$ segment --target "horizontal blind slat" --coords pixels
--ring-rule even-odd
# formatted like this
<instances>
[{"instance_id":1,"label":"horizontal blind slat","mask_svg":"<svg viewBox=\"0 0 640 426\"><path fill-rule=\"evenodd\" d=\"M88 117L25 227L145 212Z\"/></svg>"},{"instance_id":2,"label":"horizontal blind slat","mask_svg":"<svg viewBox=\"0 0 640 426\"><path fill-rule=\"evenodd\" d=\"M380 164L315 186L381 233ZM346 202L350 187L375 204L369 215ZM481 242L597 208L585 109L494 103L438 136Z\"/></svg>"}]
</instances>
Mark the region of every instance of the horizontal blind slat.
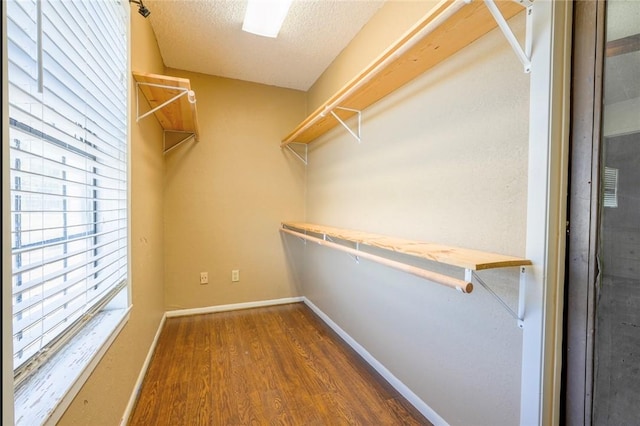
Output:
<instances>
[{"instance_id":1,"label":"horizontal blind slat","mask_svg":"<svg viewBox=\"0 0 640 426\"><path fill-rule=\"evenodd\" d=\"M16 266L14 261L13 275L24 274L39 268L43 266L43 261L33 261L26 265L24 259L25 255L34 254L39 259L45 256L37 256L47 249L56 248L64 250L64 245L73 246L90 246L91 250L96 250L101 249L118 241L121 247L126 247L125 243L125 239L122 235L126 232L126 228L121 228L104 232L99 235L93 234L72 237L62 242L45 246L40 246L14 254L14 257L19 255L23 257L21 266ZM63 255L46 257L48 263L55 263L67 260L77 256L82 253L87 253L86 249L82 250L76 250L72 252L65 252ZM99 257L93 256L88 258L87 263L90 263L99 259ZM100 243L95 244L90 240L99 240ZM50 278L57 278L55 276Z\"/></svg>"},{"instance_id":2,"label":"horizontal blind slat","mask_svg":"<svg viewBox=\"0 0 640 426\"><path fill-rule=\"evenodd\" d=\"M83 289L80 294L85 294L89 289L101 287L108 288L114 285L115 278L114 273L117 276L126 275L126 268L118 264L127 259L121 256L107 266L110 266L102 269L107 272L100 280L89 278L78 279L71 282L66 286L62 287L54 287L46 289L42 289L42 295L38 295L31 297L23 298L18 302L16 302L16 313L15 317L19 318L24 316L24 314L35 307L40 306L44 303L48 303L55 296L59 294L63 294L68 291L73 291L73 289ZM28 324L23 326L14 327L14 333L28 326Z\"/></svg>"},{"instance_id":3,"label":"horizontal blind slat","mask_svg":"<svg viewBox=\"0 0 640 426\"><path fill-rule=\"evenodd\" d=\"M83 159L88 159L96 161L99 164L113 169L123 161L124 150L111 146L108 151L98 149L95 144L75 134L66 133L61 129L56 128L49 123L40 121L41 129L35 128L24 121L19 121L13 117L22 113L23 119L27 119L32 121L38 119L32 112L28 112L14 105L11 109L16 110L10 120L10 126L20 130L26 139L25 142L17 138L17 134L12 135L15 142L16 138L21 144L28 142L32 144L40 144L54 150L46 153L49 155L55 153L57 149L61 148L69 150L66 154L70 156L76 155ZM49 157L44 156L45 152L39 154L45 158Z\"/></svg>"},{"instance_id":4,"label":"horizontal blind slat","mask_svg":"<svg viewBox=\"0 0 640 426\"><path fill-rule=\"evenodd\" d=\"M96 259L92 259L77 265L73 265L67 268L66 273L52 273L47 277L41 281L37 282L35 280L19 285L13 286L13 296L19 299L27 292L34 290L39 291L51 281L60 278L65 278L65 282L57 287L63 289L74 285L88 277L95 276L112 266L116 260L119 260L122 253L122 249L115 249L106 256ZM78 278L72 281L67 281L65 276L73 274L76 270L85 271L85 278ZM100 263L100 266L90 266L92 263ZM13 314L17 314L21 311L17 310ZM110 263L103 263L106 261Z\"/></svg>"},{"instance_id":5,"label":"horizontal blind slat","mask_svg":"<svg viewBox=\"0 0 640 426\"><path fill-rule=\"evenodd\" d=\"M46 336L53 330L62 326L69 328L74 325L75 320L87 313L92 312L101 299L119 286L119 283L103 291L95 292L98 302L92 304L86 303L86 299L82 299L83 295L75 295L67 299L66 308L61 310L62 305L57 307L52 307L40 316L29 321L25 321L14 323L14 331L18 329L20 331L14 332L14 340L17 344L15 351L23 351L31 346L35 343L47 343L55 339L54 335Z\"/></svg>"},{"instance_id":6,"label":"horizontal blind slat","mask_svg":"<svg viewBox=\"0 0 640 426\"><path fill-rule=\"evenodd\" d=\"M45 107L39 110L27 109L23 105L31 106L27 102L35 102L37 94L27 93L24 89L14 86L13 88L16 92L20 92L24 99L23 103L15 103L9 108L14 111L11 117L15 121L10 121L10 125L19 128L28 136L33 136L64 147L75 147L75 153L80 155L108 163L111 159L115 164L122 160L122 156L125 152L121 137L121 132L108 133L104 131L100 137L87 128L77 122L66 118L60 122L60 127L51 122L52 117L61 117L59 111L70 114L75 111L65 110L64 104L58 105L58 112L49 107ZM37 123L41 128L36 128L29 123ZM61 127L66 122L67 126ZM95 142L102 142L100 145Z\"/></svg>"}]
</instances>

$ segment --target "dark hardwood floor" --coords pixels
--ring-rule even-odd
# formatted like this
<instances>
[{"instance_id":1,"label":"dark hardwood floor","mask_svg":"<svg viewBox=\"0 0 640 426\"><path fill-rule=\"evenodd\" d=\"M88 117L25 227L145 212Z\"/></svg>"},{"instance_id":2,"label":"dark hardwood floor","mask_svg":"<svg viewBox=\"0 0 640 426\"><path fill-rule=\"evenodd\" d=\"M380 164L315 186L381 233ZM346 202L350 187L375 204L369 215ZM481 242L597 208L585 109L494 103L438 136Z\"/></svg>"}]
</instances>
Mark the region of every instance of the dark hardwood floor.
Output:
<instances>
[{"instance_id":1,"label":"dark hardwood floor","mask_svg":"<svg viewBox=\"0 0 640 426\"><path fill-rule=\"evenodd\" d=\"M431 425L427 420L302 303L167 319L130 420L129 425L390 425Z\"/></svg>"}]
</instances>

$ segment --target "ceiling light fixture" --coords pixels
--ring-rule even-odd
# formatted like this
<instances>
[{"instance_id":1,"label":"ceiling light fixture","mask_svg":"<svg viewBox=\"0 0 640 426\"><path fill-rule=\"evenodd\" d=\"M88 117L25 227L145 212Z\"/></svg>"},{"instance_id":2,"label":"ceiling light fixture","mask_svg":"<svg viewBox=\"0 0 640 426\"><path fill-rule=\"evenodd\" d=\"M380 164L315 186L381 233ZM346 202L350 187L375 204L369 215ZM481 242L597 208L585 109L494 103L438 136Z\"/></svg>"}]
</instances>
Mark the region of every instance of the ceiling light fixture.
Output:
<instances>
[{"instance_id":1,"label":"ceiling light fixture","mask_svg":"<svg viewBox=\"0 0 640 426\"><path fill-rule=\"evenodd\" d=\"M279 32L293 0L248 0L247 8L245 14L242 30L247 32L266 37L276 38Z\"/></svg>"},{"instance_id":2,"label":"ceiling light fixture","mask_svg":"<svg viewBox=\"0 0 640 426\"><path fill-rule=\"evenodd\" d=\"M144 5L142 1L143 0L129 0L129 3L133 3L138 5L139 9L138 8L138 13L142 15L143 17L147 18L151 13Z\"/></svg>"}]
</instances>

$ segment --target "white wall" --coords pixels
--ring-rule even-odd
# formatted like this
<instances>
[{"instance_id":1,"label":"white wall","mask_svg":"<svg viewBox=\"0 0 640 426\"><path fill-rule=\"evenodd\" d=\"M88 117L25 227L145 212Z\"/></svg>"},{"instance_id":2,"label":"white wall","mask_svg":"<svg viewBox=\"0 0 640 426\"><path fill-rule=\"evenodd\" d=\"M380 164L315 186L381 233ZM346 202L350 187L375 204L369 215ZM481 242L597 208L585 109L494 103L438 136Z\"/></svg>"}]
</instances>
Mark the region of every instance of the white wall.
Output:
<instances>
[{"instance_id":1,"label":"white wall","mask_svg":"<svg viewBox=\"0 0 640 426\"><path fill-rule=\"evenodd\" d=\"M310 145L307 181L307 221L524 257L526 232L529 78L500 33L494 31L452 58L363 112L363 141L360 145L339 127ZM519 423L522 332L514 319L478 285L470 296L364 261L357 265L349 256L307 243L303 294L334 320L443 419L453 425L511 425ZM516 303L518 282L517 271L480 273L513 307ZM510 22L519 33L525 27L522 13ZM292 238L285 242L292 249L302 243ZM462 277L462 270L449 271Z\"/></svg>"}]
</instances>

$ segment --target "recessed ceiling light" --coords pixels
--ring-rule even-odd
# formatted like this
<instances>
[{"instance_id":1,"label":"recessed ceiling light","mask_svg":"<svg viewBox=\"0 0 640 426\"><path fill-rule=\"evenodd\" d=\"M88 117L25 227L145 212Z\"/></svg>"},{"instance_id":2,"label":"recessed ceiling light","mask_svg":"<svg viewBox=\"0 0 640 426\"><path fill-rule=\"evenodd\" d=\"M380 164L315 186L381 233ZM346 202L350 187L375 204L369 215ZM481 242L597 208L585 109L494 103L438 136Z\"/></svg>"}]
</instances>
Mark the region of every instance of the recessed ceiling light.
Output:
<instances>
[{"instance_id":1,"label":"recessed ceiling light","mask_svg":"<svg viewBox=\"0 0 640 426\"><path fill-rule=\"evenodd\" d=\"M278 34L291 4L292 0L249 0L245 14L242 29L247 32L266 37L276 38Z\"/></svg>"}]
</instances>

